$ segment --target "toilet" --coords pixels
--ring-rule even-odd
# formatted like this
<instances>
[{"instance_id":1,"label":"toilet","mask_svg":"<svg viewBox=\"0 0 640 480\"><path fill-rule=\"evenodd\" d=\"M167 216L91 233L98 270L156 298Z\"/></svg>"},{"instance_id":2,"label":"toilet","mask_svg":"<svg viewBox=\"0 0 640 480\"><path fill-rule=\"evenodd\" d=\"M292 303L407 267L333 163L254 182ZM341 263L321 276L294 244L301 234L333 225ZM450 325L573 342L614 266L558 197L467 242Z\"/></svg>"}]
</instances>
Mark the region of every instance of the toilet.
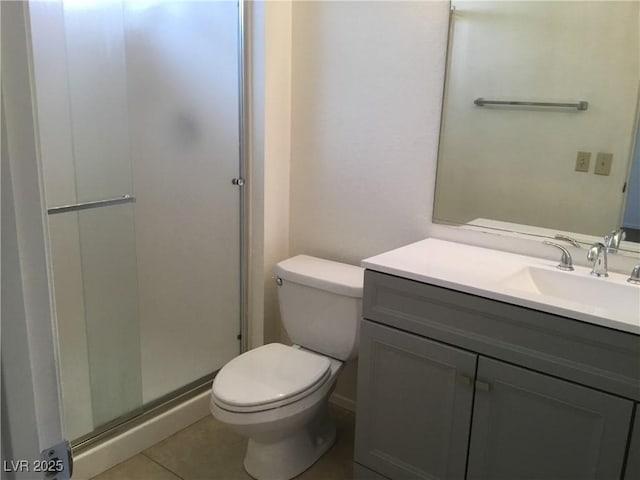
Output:
<instances>
[{"instance_id":1,"label":"toilet","mask_svg":"<svg viewBox=\"0 0 640 480\"><path fill-rule=\"evenodd\" d=\"M246 471L257 480L281 480L293 478L307 469L334 444L336 433L335 426L328 413L328 399L335 386L336 380L344 362L357 356L364 270L358 267L304 255L299 255L276 264L275 273L282 322L294 346L277 343L268 344L249 351L233 359L219 371L213 382L210 408L215 418L249 439L244 464Z\"/></svg>"}]
</instances>

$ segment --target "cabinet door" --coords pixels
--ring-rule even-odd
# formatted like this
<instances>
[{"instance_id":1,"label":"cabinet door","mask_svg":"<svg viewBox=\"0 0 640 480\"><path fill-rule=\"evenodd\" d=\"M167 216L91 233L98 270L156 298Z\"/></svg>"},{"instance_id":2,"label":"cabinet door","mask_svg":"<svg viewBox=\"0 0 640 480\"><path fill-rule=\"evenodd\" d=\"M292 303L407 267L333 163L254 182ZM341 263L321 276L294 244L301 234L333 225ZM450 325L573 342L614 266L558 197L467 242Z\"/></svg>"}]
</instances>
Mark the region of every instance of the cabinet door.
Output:
<instances>
[{"instance_id":1,"label":"cabinet door","mask_svg":"<svg viewBox=\"0 0 640 480\"><path fill-rule=\"evenodd\" d=\"M361 327L358 380L358 405L356 425L355 460L373 470L392 479L464 479L473 393L472 382L475 371L477 355L364 320Z\"/></svg>"},{"instance_id":2,"label":"cabinet door","mask_svg":"<svg viewBox=\"0 0 640 480\"><path fill-rule=\"evenodd\" d=\"M485 479L490 480L547 479L578 480L599 479L608 480L620 478L633 404L627 400L501 362L480 357L478 366L469 457L468 480Z\"/></svg>"},{"instance_id":3,"label":"cabinet door","mask_svg":"<svg viewBox=\"0 0 640 480\"><path fill-rule=\"evenodd\" d=\"M627 459L625 474L623 478L626 480L634 480L640 478L640 403L635 403L635 419L633 424Z\"/></svg>"}]
</instances>

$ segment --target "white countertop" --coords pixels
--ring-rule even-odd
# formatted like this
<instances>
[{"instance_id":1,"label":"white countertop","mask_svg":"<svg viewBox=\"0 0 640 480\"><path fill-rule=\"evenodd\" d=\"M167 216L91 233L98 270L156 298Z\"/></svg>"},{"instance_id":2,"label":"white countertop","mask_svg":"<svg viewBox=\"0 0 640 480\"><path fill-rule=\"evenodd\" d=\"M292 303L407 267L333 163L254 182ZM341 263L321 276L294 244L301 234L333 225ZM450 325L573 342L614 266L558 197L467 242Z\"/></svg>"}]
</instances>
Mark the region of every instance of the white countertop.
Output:
<instances>
[{"instance_id":1,"label":"white countertop","mask_svg":"<svg viewBox=\"0 0 640 480\"><path fill-rule=\"evenodd\" d=\"M363 260L360 265L368 269L513 304L640 335L640 285L631 285L625 281L629 276L611 272L607 278L596 278L590 275L591 268L576 266L572 272L563 272L555 268L559 262L430 238ZM567 282L578 280L597 292L602 285L602 292L613 289L622 289L628 301L622 308L619 303L594 305L593 295L588 296L592 304L573 301L554 294L543 294L531 291L521 282L523 289L519 288L517 279L522 271L528 267L549 270L554 278L562 280L567 274ZM594 282L607 282L607 285Z\"/></svg>"}]
</instances>

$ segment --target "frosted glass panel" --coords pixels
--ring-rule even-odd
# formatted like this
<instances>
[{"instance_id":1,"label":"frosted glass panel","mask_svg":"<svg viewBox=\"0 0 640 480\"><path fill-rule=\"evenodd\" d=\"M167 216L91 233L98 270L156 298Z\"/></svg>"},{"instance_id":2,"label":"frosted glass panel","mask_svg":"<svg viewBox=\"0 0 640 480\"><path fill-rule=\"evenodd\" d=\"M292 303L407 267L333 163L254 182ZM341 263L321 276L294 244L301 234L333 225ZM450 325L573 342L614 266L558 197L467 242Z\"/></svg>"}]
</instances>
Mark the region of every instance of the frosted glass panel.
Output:
<instances>
[{"instance_id":1,"label":"frosted glass panel","mask_svg":"<svg viewBox=\"0 0 640 480\"><path fill-rule=\"evenodd\" d=\"M59 347L59 354L65 434L69 439L76 439L93 430L93 419L90 380L90 373L84 303L82 264L80 254L80 240L77 214L66 214L49 216L49 233L53 267L53 275Z\"/></svg>"},{"instance_id":2,"label":"frosted glass panel","mask_svg":"<svg viewBox=\"0 0 640 480\"><path fill-rule=\"evenodd\" d=\"M60 353L61 378L66 435L72 439L78 438L120 416L138 411L142 407L140 352L140 332L137 301L137 280L132 205L123 205L49 216L50 241L53 263L56 308Z\"/></svg>"},{"instance_id":3,"label":"frosted glass panel","mask_svg":"<svg viewBox=\"0 0 640 480\"><path fill-rule=\"evenodd\" d=\"M141 384L140 331L137 300L138 296L133 205L129 204L85 210L78 213L84 294L84 303L93 417L95 428L118 417L139 409L142 404Z\"/></svg>"},{"instance_id":4,"label":"frosted glass panel","mask_svg":"<svg viewBox=\"0 0 640 480\"><path fill-rule=\"evenodd\" d=\"M142 351L143 397L145 404L220 368L239 352L239 201L239 191L231 182L239 170L238 91L238 7L236 2L132 2L125 3L126 46L134 188L137 199L135 210Z\"/></svg>"},{"instance_id":5,"label":"frosted glass panel","mask_svg":"<svg viewBox=\"0 0 640 480\"><path fill-rule=\"evenodd\" d=\"M117 1L77 1L65 2L64 14L71 121L73 136L77 198L79 202L117 197L131 193L131 162L129 145L125 46L122 2Z\"/></svg>"}]
</instances>

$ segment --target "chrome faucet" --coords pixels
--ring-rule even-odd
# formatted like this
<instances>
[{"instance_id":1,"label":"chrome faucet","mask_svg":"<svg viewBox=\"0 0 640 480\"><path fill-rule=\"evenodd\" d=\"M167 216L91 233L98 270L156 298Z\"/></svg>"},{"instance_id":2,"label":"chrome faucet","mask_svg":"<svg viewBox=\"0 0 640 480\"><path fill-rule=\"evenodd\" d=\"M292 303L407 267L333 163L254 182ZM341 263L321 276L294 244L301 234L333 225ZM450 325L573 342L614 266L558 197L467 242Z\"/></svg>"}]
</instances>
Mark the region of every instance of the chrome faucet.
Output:
<instances>
[{"instance_id":1,"label":"chrome faucet","mask_svg":"<svg viewBox=\"0 0 640 480\"><path fill-rule=\"evenodd\" d=\"M562 254L561 259L561 263L555 267L559 269L565 271L573 271L574 269L572 262L572 258L570 252L564 247L558 244L548 241L543 241L544 244L552 246L557 248L561 250Z\"/></svg>"},{"instance_id":2,"label":"chrome faucet","mask_svg":"<svg viewBox=\"0 0 640 480\"><path fill-rule=\"evenodd\" d=\"M606 247L608 253L617 253L620 245L620 242L624 240L626 236L626 232L622 228L612 231L604 237L604 244Z\"/></svg>"},{"instance_id":3,"label":"chrome faucet","mask_svg":"<svg viewBox=\"0 0 640 480\"><path fill-rule=\"evenodd\" d=\"M599 277L608 277L607 250L604 244L600 242L595 242L589 249L587 253L587 260L593 263L593 268L590 274Z\"/></svg>"},{"instance_id":4,"label":"chrome faucet","mask_svg":"<svg viewBox=\"0 0 640 480\"><path fill-rule=\"evenodd\" d=\"M628 277L627 282L634 284L640 284L640 264L636 264L633 269L631 273L629 279Z\"/></svg>"}]
</instances>

